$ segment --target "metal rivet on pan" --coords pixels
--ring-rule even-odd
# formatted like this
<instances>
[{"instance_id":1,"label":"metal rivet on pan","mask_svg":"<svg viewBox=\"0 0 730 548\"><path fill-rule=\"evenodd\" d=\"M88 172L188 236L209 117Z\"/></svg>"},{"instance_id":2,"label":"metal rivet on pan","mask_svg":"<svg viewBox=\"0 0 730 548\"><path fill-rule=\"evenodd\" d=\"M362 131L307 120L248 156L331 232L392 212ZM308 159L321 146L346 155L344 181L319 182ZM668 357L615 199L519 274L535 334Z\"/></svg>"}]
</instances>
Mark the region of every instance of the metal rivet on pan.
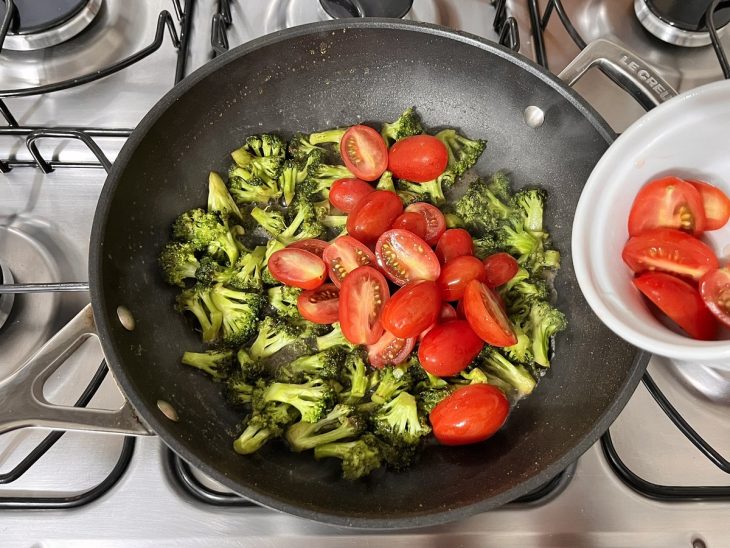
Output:
<instances>
[{"instance_id":1,"label":"metal rivet on pan","mask_svg":"<svg viewBox=\"0 0 730 548\"><path fill-rule=\"evenodd\" d=\"M526 108L523 113L525 122L528 126L534 129L540 127L544 123L545 115L543 110L536 106L531 105Z\"/></svg>"},{"instance_id":2,"label":"metal rivet on pan","mask_svg":"<svg viewBox=\"0 0 730 548\"><path fill-rule=\"evenodd\" d=\"M179 420L179 416L176 410L172 406L169 402L162 400L157 400L157 406L160 411L165 415L165 417L174 422L176 422Z\"/></svg>"},{"instance_id":3,"label":"metal rivet on pan","mask_svg":"<svg viewBox=\"0 0 730 548\"><path fill-rule=\"evenodd\" d=\"M132 314L128 308L124 306L120 305L116 310L118 318L122 326L129 331L133 331L136 325L135 320Z\"/></svg>"}]
</instances>

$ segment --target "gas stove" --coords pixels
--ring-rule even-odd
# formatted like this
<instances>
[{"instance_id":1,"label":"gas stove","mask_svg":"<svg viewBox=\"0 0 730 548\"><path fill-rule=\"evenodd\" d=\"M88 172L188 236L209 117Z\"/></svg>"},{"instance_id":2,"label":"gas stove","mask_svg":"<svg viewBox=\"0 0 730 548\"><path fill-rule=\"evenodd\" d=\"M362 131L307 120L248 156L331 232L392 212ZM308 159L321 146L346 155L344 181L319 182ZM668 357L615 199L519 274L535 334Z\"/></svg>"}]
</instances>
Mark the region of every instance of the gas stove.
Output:
<instances>
[{"instance_id":1,"label":"gas stove","mask_svg":"<svg viewBox=\"0 0 730 548\"><path fill-rule=\"evenodd\" d=\"M111 161L144 113L177 81L228 48L281 29L334 16L387 15L444 25L508 44L557 73L577 54L583 42L605 37L623 44L650 63L680 92L724 76L703 15L710 3L633 0L524 0L415 0L408 2L289 0L171 0L86 0L50 2L14 0L22 19L13 18L0 53L0 110L6 122L0 126L0 268L3 284L68 283L53 290L0 296L0 385L45 341L89 302L85 287L91 221L105 177L103 161ZM89 433L22 430L0 435L0 528L3 546L149 546L167 543L182 546L250 546L296 544L302 546L351 546L386 541L402 546L730 546L730 464L721 456L730 454L730 376L653 357L645 380L605 437L558 477L522 500L460 522L419 530L387 533L336 528L284 515L238 498L173 455L154 437L133 438ZM89 338L46 383L45 396L54 403L118 409L123 399L105 368L99 344ZM619 133L644 113L637 103L598 70L591 70L575 87ZM727 9L714 17L718 47L730 51ZM0 37L2 28L9 0L0 0ZM89 149L88 142L99 144L101 158ZM58 11L36 13L45 3ZM550 10L544 30L536 24Z\"/></svg>"}]
</instances>

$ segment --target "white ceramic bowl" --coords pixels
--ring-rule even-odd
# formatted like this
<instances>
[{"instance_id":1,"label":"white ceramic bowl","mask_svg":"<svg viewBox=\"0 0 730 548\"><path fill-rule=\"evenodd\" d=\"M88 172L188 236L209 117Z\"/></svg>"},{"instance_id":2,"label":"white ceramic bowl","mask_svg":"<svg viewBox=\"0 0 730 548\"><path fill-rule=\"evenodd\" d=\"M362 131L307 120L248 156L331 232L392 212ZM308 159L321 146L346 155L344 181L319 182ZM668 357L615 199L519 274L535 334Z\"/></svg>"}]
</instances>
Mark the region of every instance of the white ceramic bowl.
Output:
<instances>
[{"instance_id":1,"label":"white ceramic bowl","mask_svg":"<svg viewBox=\"0 0 730 548\"><path fill-rule=\"evenodd\" d=\"M621 251L628 238L627 221L632 203L639 189L651 179L668 175L702 179L717 186L730 196L730 80L706 85L678 96L655 108L632 125L612 144L593 170L584 188L577 207L572 232L572 249L574 266L580 287L592 309L605 324L618 335L636 346L656 354L687 362L695 362L730 371L730 343L726 331L718 341L697 341L668 328L653 315L632 283L632 275L621 259ZM706 234L705 241L713 247L723 265L727 263L730 253L730 226Z\"/></svg>"}]
</instances>

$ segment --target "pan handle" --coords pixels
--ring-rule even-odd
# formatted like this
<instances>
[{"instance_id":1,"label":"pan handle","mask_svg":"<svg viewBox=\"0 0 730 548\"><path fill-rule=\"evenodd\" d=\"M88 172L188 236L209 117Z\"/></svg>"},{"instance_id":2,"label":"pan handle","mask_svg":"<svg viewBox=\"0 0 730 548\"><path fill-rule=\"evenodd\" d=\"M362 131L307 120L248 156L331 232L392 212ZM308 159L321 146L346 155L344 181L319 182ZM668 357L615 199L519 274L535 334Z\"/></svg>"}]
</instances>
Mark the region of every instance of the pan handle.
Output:
<instances>
[{"instance_id":1,"label":"pan handle","mask_svg":"<svg viewBox=\"0 0 730 548\"><path fill-rule=\"evenodd\" d=\"M597 66L611 79L631 94L645 109L649 110L678 94L668 83L655 72L653 68L632 52L614 43L604 39L600 39L591 43L578 54L574 60L557 76L571 86L575 84L590 68Z\"/></svg>"},{"instance_id":2,"label":"pan handle","mask_svg":"<svg viewBox=\"0 0 730 548\"><path fill-rule=\"evenodd\" d=\"M63 406L50 403L43 395L43 386L49 378L81 345L87 338L96 336L96 328L91 305L87 305L52 338L24 363L22 367L8 378L0 382L0 434L13 430L26 427L40 427L52 429L86 431L135 435L149 435L154 434L141 421L127 400L119 410L108 410Z\"/></svg>"}]
</instances>

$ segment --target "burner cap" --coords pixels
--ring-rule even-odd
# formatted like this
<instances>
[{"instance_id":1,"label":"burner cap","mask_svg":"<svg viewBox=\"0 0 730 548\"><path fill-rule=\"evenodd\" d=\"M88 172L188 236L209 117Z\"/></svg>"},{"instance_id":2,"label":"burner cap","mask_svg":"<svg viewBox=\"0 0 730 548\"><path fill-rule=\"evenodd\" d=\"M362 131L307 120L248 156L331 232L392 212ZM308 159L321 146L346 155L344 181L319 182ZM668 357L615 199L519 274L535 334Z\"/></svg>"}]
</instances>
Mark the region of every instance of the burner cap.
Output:
<instances>
[{"instance_id":1,"label":"burner cap","mask_svg":"<svg viewBox=\"0 0 730 548\"><path fill-rule=\"evenodd\" d=\"M4 46L12 50L34 50L58 44L71 38L80 32L89 25L99 11L102 0L14 0L15 11ZM5 15L7 8L6 0L0 0L0 20Z\"/></svg>"},{"instance_id":2,"label":"burner cap","mask_svg":"<svg viewBox=\"0 0 730 548\"><path fill-rule=\"evenodd\" d=\"M634 6L637 17L646 30L661 40L674 45L690 47L696 47L710 44L711 40L705 24L705 15L713 0L634 0ZM723 6L715 10L714 18L715 26L718 30L730 22L730 8Z\"/></svg>"},{"instance_id":3,"label":"burner cap","mask_svg":"<svg viewBox=\"0 0 730 548\"><path fill-rule=\"evenodd\" d=\"M322 7L329 16L336 19L358 17L371 17L402 18L409 12L413 4L413 0L319 0Z\"/></svg>"}]
</instances>

